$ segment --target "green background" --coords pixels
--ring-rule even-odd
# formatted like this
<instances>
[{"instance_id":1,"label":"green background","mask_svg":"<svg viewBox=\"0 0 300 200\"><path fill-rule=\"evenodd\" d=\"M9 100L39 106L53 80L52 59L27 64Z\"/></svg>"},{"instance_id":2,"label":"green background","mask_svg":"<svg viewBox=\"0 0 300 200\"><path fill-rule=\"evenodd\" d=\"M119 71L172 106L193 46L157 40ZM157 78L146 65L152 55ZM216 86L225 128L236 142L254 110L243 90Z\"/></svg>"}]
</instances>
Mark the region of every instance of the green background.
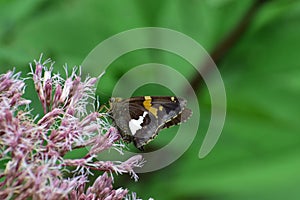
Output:
<instances>
[{"instance_id":1,"label":"green background","mask_svg":"<svg viewBox=\"0 0 300 200\"><path fill-rule=\"evenodd\" d=\"M201 121L198 134L194 142L181 158L164 169L140 175L140 182L135 182L127 176L118 176L114 185L126 187L137 192L138 196L145 199L151 197L158 199L206 199L210 200L259 199L265 200L290 199L299 199L300 171L300 127L299 123L300 107L300 1L274 0L259 5L243 33L233 38L236 42L227 49L217 62L226 88L228 106L225 126L219 141L211 153L203 159L198 159L198 152L210 119L210 101L205 87L197 93L201 112ZM133 28L154 26L169 28L183 33L193 38L209 52L213 52L221 43L239 24L254 2L249 0L192 0L188 1L170 0L160 1L156 0L148 1L135 0L129 1L102 1L90 0L44 1L36 0L18 1L0 0L0 72L3 73L10 69L22 70L24 78L29 69L28 63L37 58L44 52L44 58L52 58L56 63L56 71L63 71L61 66L67 63L69 67L80 65L89 52L103 40L117 33ZM165 52L150 50L140 50L121 57L112 64L115 70L106 84L108 89L122 74L127 68L122 66L134 66L141 63L154 62L166 64L182 71L190 80L193 76L194 71L184 60ZM171 140L176 128L172 128L159 135L148 148L161 146ZM26 96L31 98L36 106L36 113L40 112L40 105L36 102L32 85L27 88ZM93 74L93 70L86 73Z\"/></svg>"}]
</instances>

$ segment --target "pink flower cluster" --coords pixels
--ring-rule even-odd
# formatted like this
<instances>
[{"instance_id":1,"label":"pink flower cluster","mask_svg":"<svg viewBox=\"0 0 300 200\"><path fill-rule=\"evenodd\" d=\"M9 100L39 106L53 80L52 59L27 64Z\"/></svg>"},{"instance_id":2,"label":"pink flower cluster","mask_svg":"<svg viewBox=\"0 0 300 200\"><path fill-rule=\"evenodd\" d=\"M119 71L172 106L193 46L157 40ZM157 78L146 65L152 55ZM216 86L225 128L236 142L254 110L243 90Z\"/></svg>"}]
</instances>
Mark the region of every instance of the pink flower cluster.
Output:
<instances>
[{"instance_id":1,"label":"pink flower cluster","mask_svg":"<svg viewBox=\"0 0 300 200\"><path fill-rule=\"evenodd\" d=\"M20 73L8 72L0 76L0 160L5 163L5 170L0 172L0 199L56 199L100 200L119 199L137 199L135 194L129 195L127 189L119 188L113 189L113 173L119 174L128 173L137 181L138 177L134 171L134 167L141 167L143 163L142 157L139 155L132 157L125 161L102 161L96 159L97 155L108 149L115 149L121 152L124 145L119 142L120 136L117 130L109 124L104 113L99 113L95 111L89 112L87 107L93 107L93 103L89 103L95 96L95 84L98 78L87 78L82 82L79 70L75 68L65 81L59 74L53 74L53 63L49 59L42 64L41 59L34 62L31 73L38 96L43 108L44 113L43 117L32 116L30 108L30 100L22 98L25 88L24 80L20 78ZM67 159L63 157L70 151L86 147L90 147L86 155L78 159ZM92 174L91 170L98 170L103 172L90 187L85 190L88 180L87 176ZM71 174L67 167L75 167L71 177L67 178L65 174Z\"/></svg>"}]
</instances>

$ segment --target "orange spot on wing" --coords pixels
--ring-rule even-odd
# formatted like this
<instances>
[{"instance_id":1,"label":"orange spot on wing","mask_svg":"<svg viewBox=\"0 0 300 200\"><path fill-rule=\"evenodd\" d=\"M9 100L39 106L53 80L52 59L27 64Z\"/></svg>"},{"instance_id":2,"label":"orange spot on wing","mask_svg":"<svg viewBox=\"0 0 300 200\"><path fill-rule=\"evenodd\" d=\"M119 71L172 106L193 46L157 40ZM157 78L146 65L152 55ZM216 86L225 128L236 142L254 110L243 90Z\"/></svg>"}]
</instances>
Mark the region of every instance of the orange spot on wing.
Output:
<instances>
[{"instance_id":1,"label":"orange spot on wing","mask_svg":"<svg viewBox=\"0 0 300 200\"><path fill-rule=\"evenodd\" d=\"M145 96L145 101L143 102L143 106L157 118L157 109L153 107L152 106L151 102L152 100L150 96Z\"/></svg>"}]
</instances>

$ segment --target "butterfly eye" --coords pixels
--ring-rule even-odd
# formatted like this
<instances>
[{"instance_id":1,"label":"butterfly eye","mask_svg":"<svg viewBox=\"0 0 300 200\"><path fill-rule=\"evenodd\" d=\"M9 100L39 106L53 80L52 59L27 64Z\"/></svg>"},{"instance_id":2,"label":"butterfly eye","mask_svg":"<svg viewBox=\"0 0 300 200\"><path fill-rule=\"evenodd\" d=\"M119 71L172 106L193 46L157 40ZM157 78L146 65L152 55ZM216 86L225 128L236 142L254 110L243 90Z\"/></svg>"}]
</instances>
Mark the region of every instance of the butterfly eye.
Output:
<instances>
[{"instance_id":1,"label":"butterfly eye","mask_svg":"<svg viewBox=\"0 0 300 200\"><path fill-rule=\"evenodd\" d=\"M111 98L110 98L109 102L112 103L114 103L116 100L117 99L113 97Z\"/></svg>"},{"instance_id":2,"label":"butterfly eye","mask_svg":"<svg viewBox=\"0 0 300 200\"><path fill-rule=\"evenodd\" d=\"M118 97L111 97L109 101L111 104L114 103L121 102L122 100L122 98Z\"/></svg>"}]
</instances>

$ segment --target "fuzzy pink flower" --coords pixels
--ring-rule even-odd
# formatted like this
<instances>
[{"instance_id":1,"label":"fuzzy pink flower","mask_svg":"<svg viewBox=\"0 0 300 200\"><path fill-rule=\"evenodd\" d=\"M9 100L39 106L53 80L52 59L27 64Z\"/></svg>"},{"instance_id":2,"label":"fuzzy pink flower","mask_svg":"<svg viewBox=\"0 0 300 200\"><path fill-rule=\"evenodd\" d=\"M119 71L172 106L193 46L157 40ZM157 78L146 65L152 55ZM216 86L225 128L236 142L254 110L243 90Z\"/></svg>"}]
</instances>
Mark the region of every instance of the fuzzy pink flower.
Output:
<instances>
[{"instance_id":1,"label":"fuzzy pink flower","mask_svg":"<svg viewBox=\"0 0 300 200\"><path fill-rule=\"evenodd\" d=\"M123 162L119 161L103 161L95 159L97 155L108 149L115 149L121 152L123 145L119 144L120 137L118 130L109 124L105 114L93 111L89 112L87 107L93 107L88 99L94 99L95 91L94 85L98 78L88 78L82 82L79 69L75 68L65 80L57 74L53 74L53 62L48 59L43 64L40 60L34 62L31 73L35 88L44 111L44 115L39 118L31 114L29 106L32 101L22 98L25 88L25 83L20 77L20 73L8 72L0 76L0 158L7 163L4 171L0 173L0 199L44 199L55 200L80 199L84 200L137 199L134 193L130 196L127 189L119 188L113 189L113 173L119 174L128 173L137 181L138 177L133 168L143 166L142 156L135 156ZM88 152L81 159L65 159L63 155L75 149L82 148L90 147ZM104 171L87 190L83 189L89 181L87 177L92 174L91 170ZM76 167L71 178L65 177L66 172L70 173L66 167Z\"/></svg>"}]
</instances>

